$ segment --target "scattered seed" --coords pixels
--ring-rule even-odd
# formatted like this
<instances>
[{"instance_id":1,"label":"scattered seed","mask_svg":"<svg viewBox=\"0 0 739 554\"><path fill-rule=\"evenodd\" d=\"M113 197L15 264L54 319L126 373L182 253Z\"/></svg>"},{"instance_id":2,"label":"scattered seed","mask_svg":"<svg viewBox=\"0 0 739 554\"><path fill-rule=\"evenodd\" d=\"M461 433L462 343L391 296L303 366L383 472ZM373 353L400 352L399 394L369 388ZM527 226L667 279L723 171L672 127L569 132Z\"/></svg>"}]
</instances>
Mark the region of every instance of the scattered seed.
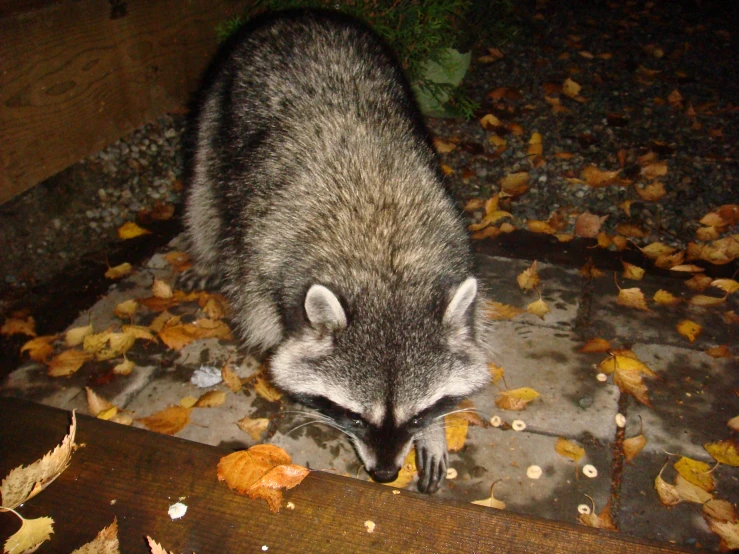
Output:
<instances>
[{"instance_id":1,"label":"scattered seed","mask_svg":"<svg viewBox=\"0 0 739 554\"><path fill-rule=\"evenodd\" d=\"M369 520L368 520L364 522L364 524L368 533L373 533L376 526L376 525L373 521Z\"/></svg>"},{"instance_id":2,"label":"scattered seed","mask_svg":"<svg viewBox=\"0 0 739 554\"><path fill-rule=\"evenodd\" d=\"M601 372L596 375L596 379L600 382L606 382L608 378L608 376L604 373Z\"/></svg>"},{"instance_id":3,"label":"scattered seed","mask_svg":"<svg viewBox=\"0 0 739 554\"><path fill-rule=\"evenodd\" d=\"M589 506L585 504L581 504L579 505L578 505L577 509L580 514L587 515L591 513L591 510Z\"/></svg>"},{"instance_id":4,"label":"scattered seed","mask_svg":"<svg viewBox=\"0 0 739 554\"><path fill-rule=\"evenodd\" d=\"M531 465L533 466L528 467L526 474L531 479L539 479L541 476L543 472L540 466L536 465Z\"/></svg>"},{"instance_id":5,"label":"scattered seed","mask_svg":"<svg viewBox=\"0 0 739 554\"><path fill-rule=\"evenodd\" d=\"M458 473L456 469L452 467L448 468L447 467L446 478L449 479L455 479L458 475Z\"/></svg>"},{"instance_id":6,"label":"scattered seed","mask_svg":"<svg viewBox=\"0 0 739 554\"><path fill-rule=\"evenodd\" d=\"M184 516L186 512L188 507L184 503L179 502L170 506L168 510L168 514L172 520L178 519Z\"/></svg>"},{"instance_id":7,"label":"scattered seed","mask_svg":"<svg viewBox=\"0 0 739 554\"><path fill-rule=\"evenodd\" d=\"M624 428L626 423L626 419L624 415L620 413L617 413L615 417L615 421L618 427L620 428Z\"/></svg>"},{"instance_id":8,"label":"scattered seed","mask_svg":"<svg viewBox=\"0 0 739 554\"><path fill-rule=\"evenodd\" d=\"M502 422L501 418L498 416L494 416L490 419L490 423L493 427L497 427L496 428L501 426Z\"/></svg>"},{"instance_id":9,"label":"scattered seed","mask_svg":"<svg viewBox=\"0 0 739 554\"><path fill-rule=\"evenodd\" d=\"M295 508L295 504L292 502L288 502L286 505L287 508L291 510L294 510Z\"/></svg>"},{"instance_id":10,"label":"scattered seed","mask_svg":"<svg viewBox=\"0 0 739 554\"><path fill-rule=\"evenodd\" d=\"M524 421L522 420L514 420L511 425L511 426L514 431L521 431L525 429L526 425Z\"/></svg>"},{"instance_id":11,"label":"scattered seed","mask_svg":"<svg viewBox=\"0 0 739 554\"><path fill-rule=\"evenodd\" d=\"M594 478L597 477L598 473L597 469L592 465L590 464L586 464L583 468L582 470L584 475L590 478Z\"/></svg>"}]
</instances>

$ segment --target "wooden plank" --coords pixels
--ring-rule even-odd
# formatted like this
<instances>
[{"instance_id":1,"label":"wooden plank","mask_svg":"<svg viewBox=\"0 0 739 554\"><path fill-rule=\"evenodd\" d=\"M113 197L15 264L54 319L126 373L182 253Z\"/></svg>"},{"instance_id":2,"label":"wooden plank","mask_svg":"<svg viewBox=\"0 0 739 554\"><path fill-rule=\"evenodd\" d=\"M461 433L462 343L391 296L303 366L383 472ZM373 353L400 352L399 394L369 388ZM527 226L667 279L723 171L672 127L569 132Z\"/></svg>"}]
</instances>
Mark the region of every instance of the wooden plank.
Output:
<instances>
[{"instance_id":1,"label":"wooden plank","mask_svg":"<svg viewBox=\"0 0 739 554\"><path fill-rule=\"evenodd\" d=\"M0 143L0 203L129 133L144 123L184 105L197 85L201 74L217 47L215 28L218 22L243 11L250 2L246 0L64 0L4 1L0 10Z\"/></svg>"},{"instance_id":2,"label":"wooden plank","mask_svg":"<svg viewBox=\"0 0 739 554\"><path fill-rule=\"evenodd\" d=\"M68 552L82 545L117 516L122 553L148 553L143 539L148 534L174 552L259 552L266 545L270 552L376 552L390 552L621 553L639 554L675 552L696 552L593 529L435 498L407 491L396 494L388 487L314 471L297 487L287 493L279 514L270 513L264 501L256 501L234 494L215 478L217 461L229 451L78 415L77 443L83 445L73 456L70 467L48 488L19 509L25 517L52 516L55 520L53 536L38 552ZM69 413L15 399L1 398L0 417L4 428L0 438L0 477L19 464L29 464L59 443L69 427ZM4 539L20 525L12 514L0 514L0 541ZM168 506L182 497L189 510L183 519L172 521L167 515ZM373 534L368 534L363 523L369 519L377 525ZM283 506L288 500L295 504L293 511Z\"/></svg>"}]
</instances>

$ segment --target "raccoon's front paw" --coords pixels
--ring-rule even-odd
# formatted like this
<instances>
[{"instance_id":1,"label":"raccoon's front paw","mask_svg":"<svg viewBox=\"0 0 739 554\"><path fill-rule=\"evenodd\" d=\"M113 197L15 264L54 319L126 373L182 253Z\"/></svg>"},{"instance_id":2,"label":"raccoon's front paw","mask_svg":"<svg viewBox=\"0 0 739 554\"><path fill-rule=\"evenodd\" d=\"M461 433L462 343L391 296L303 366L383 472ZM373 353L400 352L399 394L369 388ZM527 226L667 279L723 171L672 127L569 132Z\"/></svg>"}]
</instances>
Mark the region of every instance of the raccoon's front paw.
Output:
<instances>
[{"instance_id":1,"label":"raccoon's front paw","mask_svg":"<svg viewBox=\"0 0 739 554\"><path fill-rule=\"evenodd\" d=\"M176 287L182 290L191 291L211 289L219 287L222 281L220 272L207 272L200 270L194 266L177 275L176 283Z\"/></svg>"},{"instance_id":2,"label":"raccoon's front paw","mask_svg":"<svg viewBox=\"0 0 739 554\"><path fill-rule=\"evenodd\" d=\"M420 477L418 483L418 491L431 494L437 491L445 479L448 461L445 432L445 428L441 427L431 430L426 430L421 436L416 439L417 459L417 465Z\"/></svg>"}]
</instances>

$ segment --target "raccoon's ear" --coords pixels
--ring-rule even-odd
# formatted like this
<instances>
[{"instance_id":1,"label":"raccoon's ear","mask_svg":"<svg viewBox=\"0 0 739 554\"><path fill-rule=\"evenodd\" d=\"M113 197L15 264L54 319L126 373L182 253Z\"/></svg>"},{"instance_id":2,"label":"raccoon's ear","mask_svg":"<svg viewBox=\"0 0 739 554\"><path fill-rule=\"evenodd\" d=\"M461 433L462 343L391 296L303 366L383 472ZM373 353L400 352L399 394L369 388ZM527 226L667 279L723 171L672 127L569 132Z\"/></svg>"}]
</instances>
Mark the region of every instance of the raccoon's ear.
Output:
<instances>
[{"instance_id":1,"label":"raccoon's ear","mask_svg":"<svg viewBox=\"0 0 739 554\"><path fill-rule=\"evenodd\" d=\"M462 282L455 292L444 314L443 323L460 327L464 326L467 320L467 313L475 298L477 293L477 280L471 277Z\"/></svg>"},{"instance_id":2,"label":"raccoon's ear","mask_svg":"<svg viewBox=\"0 0 739 554\"><path fill-rule=\"evenodd\" d=\"M339 330L345 328L347 324L346 316L343 308L337 297L327 287L320 285L313 285L308 291L305 300L305 310L310 324L314 327L326 327L332 330Z\"/></svg>"}]
</instances>

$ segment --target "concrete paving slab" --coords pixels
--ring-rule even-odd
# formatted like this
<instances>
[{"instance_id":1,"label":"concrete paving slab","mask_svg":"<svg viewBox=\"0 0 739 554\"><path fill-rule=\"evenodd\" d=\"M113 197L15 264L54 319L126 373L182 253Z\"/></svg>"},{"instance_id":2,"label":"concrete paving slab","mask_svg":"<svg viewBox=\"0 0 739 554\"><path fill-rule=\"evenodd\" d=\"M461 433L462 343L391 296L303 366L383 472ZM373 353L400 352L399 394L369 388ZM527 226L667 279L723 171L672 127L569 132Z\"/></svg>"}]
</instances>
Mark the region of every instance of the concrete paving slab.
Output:
<instances>
[{"instance_id":1,"label":"concrete paving slab","mask_svg":"<svg viewBox=\"0 0 739 554\"><path fill-rule=\"evenodd\" d=\"M698 293L690 289L679 279L646 275L641 281L625 280L618 273L619 286L623 289L637 287L644 293L650 312L616 304L618 290L611 274L593 281L590 302L591 334L610 340L616 339L624 343L645 342L690 347L703 350L711 346L725 344L730 346L739 344L739 330L736 325L728 325L721 315L730 309L739 314L739 296L731 294L721 306L707 308L689 305L687 301ZM701 325L703 329L700 335L693 344L677 332L676 325L686 318ZM672 307L662 306L653 301L654 294L661 288L682 299L682 303ZM713 288L700 294L718 297L723 295L719 289Z\"/></svg>"},{"instance_id":2,"label":"concrete paving slab","mask_svg":"<svg viewBox=\"0 0 739 554\"><path fill-rule=\"evenodd\" d=\"M606 442L615 436L615 416L618 411L619 392L615 385L598 382L595 377L597 373L592 367L594 360L593 355L577 352L584 342L574 333L514 322L495 322L490 331L495 338L489 341L496 343L498 350L494 361L505 370L505 383L499 382L496 387L474 396L475 407L484 414L499 415L503 420L523 419L531 430L557 435L578 436L586 433ZM495 406L495 392L505 389L505 385L510 389L530 387L536 390L541 396L529 404L524 412L503 411Z\"/></svg>"},{"instance_id":3,"label":"concrete paving slab","mask_svg":"<svg viewBox=\"0 0 739 554\"><path fill-rule=\"evenodd\" d=\"M526 313L517 316L517 320L533 325L560 328L573 328L577 317L583 280L576 271L544 263L537 262L537 271L541 280L539 289L543 299L549 306L551 313L546 314L544 320L535 315ZM530 266L533 261L503 258L477 254L475 260L489 299L498 302L525 309L527 305L539 299L539 295L534 291L522 291L517 283L516 277Z\"/></svg>"},{"instance_id":4,"label":"concrete paving slab","mask_svg":"<svg viewBox=\"0 0 739 554\"><path fill-rule=\"evenodd\" d=\"M654 408L640 404L629 398L626 433L630 437L639 433L640 424L648 441L645 450L656 453L670 452L708 461L712 460L702 447L704 443L728 438L731 431L726 425L727 421L739 413L739 402L735 392L739 384L739 364L736 359L715 359L702 352L672 346L649 344L635 344L633 350L642 361L660 376L660 380L648 380L649 396Z\"/></svg>"}]
</instances>

